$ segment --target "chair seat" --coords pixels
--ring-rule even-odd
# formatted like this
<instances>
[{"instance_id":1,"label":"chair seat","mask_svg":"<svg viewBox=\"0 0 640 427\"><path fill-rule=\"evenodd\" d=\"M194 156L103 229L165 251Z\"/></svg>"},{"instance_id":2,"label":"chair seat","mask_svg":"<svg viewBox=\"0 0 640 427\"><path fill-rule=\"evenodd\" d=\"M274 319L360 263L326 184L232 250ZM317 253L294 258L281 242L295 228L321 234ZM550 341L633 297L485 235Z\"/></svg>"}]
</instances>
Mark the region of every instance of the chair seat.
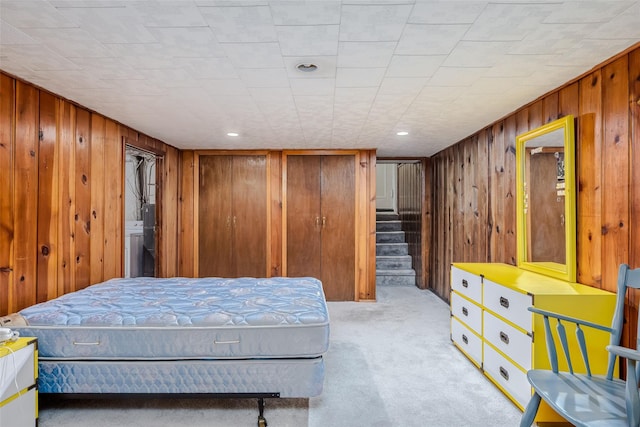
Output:
<instances>
[{"instance_id":1,"label":"chair seat","mask_svg":"<svg viewBox=\"0 0 640 427\"><path fill-rule=\"evenodd\" d=\"M625 382L620 380L608 380L603 377L597 376L588 377L584 375L561 372L557 374L547 370L531 370L526 374L530 383L542 398L546 402L568 421L577 426L604 427L628 427L625 403Z\"/></svg>"}]
</instances>

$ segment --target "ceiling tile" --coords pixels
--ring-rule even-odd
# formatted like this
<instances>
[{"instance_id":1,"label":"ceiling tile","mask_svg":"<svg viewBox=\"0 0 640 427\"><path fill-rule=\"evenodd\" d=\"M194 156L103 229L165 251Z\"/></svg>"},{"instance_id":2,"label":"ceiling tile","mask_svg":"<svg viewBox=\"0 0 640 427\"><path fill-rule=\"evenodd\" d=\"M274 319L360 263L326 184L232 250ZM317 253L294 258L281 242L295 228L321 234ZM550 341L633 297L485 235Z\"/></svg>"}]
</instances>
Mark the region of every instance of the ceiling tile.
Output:
<instances>
[{"instance_id":1,"label":"ceiling tile","mask_svg":"<svg viewBox=\"0 0 640 427\"><path fill-rule=\"evenodd\" d=\"M489 3L483 12L469 29L464 36L464 40L483 41L518 41L524 39L529 32L534 30L540 26L552 13L559 4L545 3L528 3L524 4L512 3Z\"/></svg>"},{"instance_id":2,"label":"ceiling tile","mask_svg":"<svg viewBox=\"0 0 640 427\"><path fill-rule=\"evenodd\" d=\"M631 1L613 1L607 2L582 0L580 1L566 1L555 4L551 14L544 19L543 23L548 24L564 24L579 23L583 24L592 23L600 23L609 22L630 7L635 2ZM636 15L636 21L638 21L638 15Z\"/></svg>"},{"instance_id":3,"label":"ceiling tile","mask_svg":"<svg viewBox=\"0 0 640 427\"><path fill-rule=\"evenodd\" d=\"M611 19L611 21L602 24L594 29L589 38L594 38L606 40L619 39L633 40L637 41L640 40L640 19L638 18L640 15L640 2L633 2L635 3L625 10L619 15ZM624 32L620 30L624 28Z\"/></svg>"},{"instance_id":4,"label":"ceiling tile","mask_svg":"<svg viewBox=\"0 0 640 427\"><path fill-rule=\"evenodd\" d=\"M302 2L283 1L273 2L270 6L274 24L278 26L281 25L328 25L340 23L340 17L341 3L337 0L326 0L321 2Z\"/></svg>"},{"instance_id":5,"label":"ceiling tile","mask_svg":"<svg viewBox=\"0 0 640 427\"><path fill-rule=\"evenodd\" d=\"M505 54L511 50L515 42L504 42L488 41L484 42L478 41L460 41L454 48L443 63L444 67L470 67L474 68L481 67L490 67L501 63L505 61Z\"/></svg>"},{"instance_id":6,"label":"ceiling tile","mask_svg":"<svg viewBox=\"0 0 640 427\"><path fill-rule=\"evenodd\" d=\"M225 57L225 51L217 41L211 29L207 27L173 27L169 28L163 27L147 27L148 31L153 35L156 41L162 44L168 55L175 57Z\"/></svg>"},{"instance_id":7,"label":"ceiling tile","mask_svg":"<svg viewBox=\"0 0 640 427\"><path fill-rule=\"evenodd\" d=\"M227 56L232 62L236 68L282 68L284 65L280 50L279 43L222 43L221 45Z\"/></svg>"},{"instance_id":8,"label":"ceiling tile","mask_svg":"<svg viewBox=\"0 0 640 427\"><path fill-rule=\"evenodd\" d=\"M333 96L335 84L335 79L329 78L311 78L309 79L291 79L290 82L292 93L297 96Z\"/></svg>"},{"instance_id":9,"label":"ceiling tile","mask_svg":"<svg viewBox=\"0 0 640 427\"><path fill-rule=\"evenodd\" d=\"M247 88L289 88L289 81L286 72L283 67L279 69L273 68L259 69L261 68L251 69L246 68L238 70L238 74L245 84Z\"/></svg>"},{"instance_id":10,"label":"ceiling tile","mask_svg":"<svg viewBox=\"0 0 640 427\"><path fill-rule=\"evenodd\" d=\"M109 50L101 43L94 39L84 30L80 28L66 28L60 29L42 28L24 29L24 31L34 39L44 44L52 50L66 57L82 58L93 57L106 57L111 56Z\"/></svg>"},{"instance_id":11,"label":"ceiling tile","mask_svg":"<svg viewBox=\"0 0 640 427\"><path fill-rule=\"evenodd\" d=\"M283 56L300 56L304 55L311 56L336 55L338 51L338 39L339 25L315 25L313 26L280 26L276 27L281 51Z\"/></svg>"},{"instance_id":12,"label":"ceiling tile","mask_svg":"<svg viewBox=\"0 0 640 427\"><path fill-rule=\"evenodd\" d=\"M0 40L3 46L4 45L33 44L37 44L38 42L24 32L18 29L4 21L0 19Z\"/></svg>"},{"instance_id":13,"label":"ceiling tile","mask_svg":"<svg viewBox=\"0 0 640 427\"><path fill-rule=\"evenodd\" d=\"M486 6L487 2L483 1L431 1L427 2L416 2L411 13L408 22L414 24L470 24L474 22Z\"/></svg>"},{"instance_id":14,"label":"ceiling tile","mask_svg":"<svg viewBox=\"0 0 640 427\"><path fill-rule=\"evenodd\" d=\"M137 12L134 3L127 3L118 6L98 7L93 6L87 7L58 7L58 11L70 21L74 22L80 27L84 29L94 38L103 43L152 43L156 41L152 34L144 27L145 17Z\"/></svg>"},{"instance_id":15,"label":"ceiling tile","mask_svg":"<svg viewBox=\"0 0 640 427\"><path fill-rule=\"evenodd\" d=\"M388 66L397 44L397 42L340 42L338 48L338 66L343 68L374 67L386 67Z\"/></svg>"},{"instance_id":16,"label":"ceiling tile","mask_svg":"<svg viewBox=\"0 0 640 427\"><path fill-rule=\"evenodd\" d=\"M16 61L32 71L80 70L79 66L43 45L2 45L2 57L6 57L11 62Z\"/></svg>"},{"instance_id":17,"label":"ceiling tile","mask_svg":"<svg viewBox=\"0 0 640 427\"><path fill-rule=\"evenodd\" d=\"M277 42L277 35L274 28L269 6L255 6L237 7L233 7L200 7L201 14L206 20L216 36L217 40L222 43L237 42Z\"/></svg>"},{"instance_id":18,"label":"ceiling tile","mask_svg":"<svg viewBox=\"0 0 640 427\"><path fill-rule=\"evenodd\" d=\"M154 1L147 1L133 5L144 18L144 25L148 27L203 27L208 24L202 15L199 8L194 4L190 2L182 0L175 1L163 0L158 0Z\"/></svg>"},{"instance_id":19,"label":"ceiling tile","mask_svg":"<svg viewBox=\"0 0 640 427\"><path fill-rule=\"evenodd\" d=\"M7 22L10 22L15 28L70 28L77 27L76 23L68 19L47 1L41 0L32 0L28 1L20 0L2 0L0 3L0 17Z\"/></svg>"},{"instance_id":20,"label":"ceiling tile","mask_svg":"<svg viewBox=\"0 0 640 427\"><path fill-rule=\"evenodd\" d=\"M368 4L366 5L342 5L342 12L340 34L340 41L395 41L399 39L412 8L410 4L392 5L376 5Z\"/></svg>"},{"instance_id":21,"label":"ceiling tile","mask_svg":"<svg viewBox=\"0 0 640 427\"><path fill-rule=\"evenodd\" d=\"M440 67L434 74L429 81L428 86L462 86L466 87L471 85L480 78L483 74L487 72L488 68L473 68L467 67L463 68L459 67Z\"/></svg>"},{"instance_id":22,"label":"ceiling tile","mask_svg":"<svg viewBox=\"0 0 640 427\"><path fill-rule=\"evenodd\" d=\"M395 53L401 55L444 55L449 54L466 33L469 27L467 24L447 25L424 25L408 24L405 29L399 42Z\"/></svg>"},{"instance_id":23,"label":"ceiling tile","mask_svg":"<svg viewBox=\"0 0 640 427\"><path fill-rule=\"evenodd\" d=\"M380 86L387 68L338 68L336 78L336 87L376 87Z\"/></svg>"},{"instance_id":24,"label":"ceiling tile","mask_svg":"<svg viewBox=\"0 0 640 427\"><path fill-rule=\"evenodd\" d=\"M394 55L388 68L386 76L389 77L430 77L434 73L447 57L446 55L425 55L421 56L409 55Z\"/></svg>"},{"instance_id":25,"label":"ceiling tile","mask_svg":"<svg viewBox=\"0 0 640 427\"><path fill-rule=\"evenodd\" d=\"M225 58L187 58L182 60L183 64L193 78L198 79L230 79L237 78L238 74L235 68L229 59Z\"/></svg>"},{"instance_id":26,"label":"ceiling tile","mask_svg":"<svg viewBox=\"0 0 640 427\"><path fill-rule=\"evenodd\" d=\"M113 56L119 57L135 69L173 68L175 65L175 59L167 55L163 46L159 43L139 43L117 44L104 44Z\"/></svg>"}]
</instances>

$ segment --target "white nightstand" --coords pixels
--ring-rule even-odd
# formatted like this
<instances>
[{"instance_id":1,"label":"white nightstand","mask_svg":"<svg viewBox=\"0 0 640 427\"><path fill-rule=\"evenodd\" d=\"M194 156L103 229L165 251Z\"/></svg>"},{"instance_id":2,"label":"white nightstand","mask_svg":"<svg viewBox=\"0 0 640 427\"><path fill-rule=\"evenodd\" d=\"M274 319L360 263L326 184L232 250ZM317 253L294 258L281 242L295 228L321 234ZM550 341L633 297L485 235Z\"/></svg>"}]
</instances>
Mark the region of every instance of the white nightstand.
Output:
<instances>
[{"instance_id":1,"label":"white nightstand","mask_svg":"<svg viewBox=\"0 0 640 427\"><path fill-rule=\"evenodd\" d=\"M0 344L0 427L32 427L36 425L37 413L37 392L36 383L38 370L37 365L37 338L28 337Z\"/></svg>"}]
</instances>

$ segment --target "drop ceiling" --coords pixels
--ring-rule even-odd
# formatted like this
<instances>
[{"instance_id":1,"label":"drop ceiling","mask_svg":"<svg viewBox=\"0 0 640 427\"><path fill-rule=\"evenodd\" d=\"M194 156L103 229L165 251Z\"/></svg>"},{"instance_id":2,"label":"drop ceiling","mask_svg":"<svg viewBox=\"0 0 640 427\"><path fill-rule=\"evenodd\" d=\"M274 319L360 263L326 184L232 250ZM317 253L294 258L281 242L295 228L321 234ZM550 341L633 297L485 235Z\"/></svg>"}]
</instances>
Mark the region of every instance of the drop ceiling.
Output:
<instances>
[{"instance_id":1,"label":"drop ceiling","mask_svg":"<svg viewBox=\"0 0 640 427\"><path fill-rule=\"evenodd\" d=\"M607 0L581 1L461 1L395 0L253 1L174 0L137 1L63 0L0 0L0 69L96 111L176 147L187 149L255 149L376 148L380 157L431 156L640 41L640 2ZM318 66L314 72L298 71L298 64Z\"/></svg>"}]
</instances>

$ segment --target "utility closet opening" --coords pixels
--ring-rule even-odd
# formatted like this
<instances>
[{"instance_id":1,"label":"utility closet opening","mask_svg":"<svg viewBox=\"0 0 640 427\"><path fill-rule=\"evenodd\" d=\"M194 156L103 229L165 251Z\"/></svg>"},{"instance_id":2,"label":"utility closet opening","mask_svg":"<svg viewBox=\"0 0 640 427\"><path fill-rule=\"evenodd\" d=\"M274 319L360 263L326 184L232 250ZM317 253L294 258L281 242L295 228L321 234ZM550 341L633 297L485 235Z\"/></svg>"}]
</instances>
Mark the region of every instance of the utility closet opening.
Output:
<instances>
[{"instance_id":1,"label":"utility closet opening","mask_svg":"<svg viewBox=\"0 0 640 427\"><path fill-rule=\"evenodd\" d=\"M156 180L156 155L128 145L125 148L125 192L124 213L125 217L124 254L124 277L156 277L156 271Z\"/></svg>"}]
</instances>

